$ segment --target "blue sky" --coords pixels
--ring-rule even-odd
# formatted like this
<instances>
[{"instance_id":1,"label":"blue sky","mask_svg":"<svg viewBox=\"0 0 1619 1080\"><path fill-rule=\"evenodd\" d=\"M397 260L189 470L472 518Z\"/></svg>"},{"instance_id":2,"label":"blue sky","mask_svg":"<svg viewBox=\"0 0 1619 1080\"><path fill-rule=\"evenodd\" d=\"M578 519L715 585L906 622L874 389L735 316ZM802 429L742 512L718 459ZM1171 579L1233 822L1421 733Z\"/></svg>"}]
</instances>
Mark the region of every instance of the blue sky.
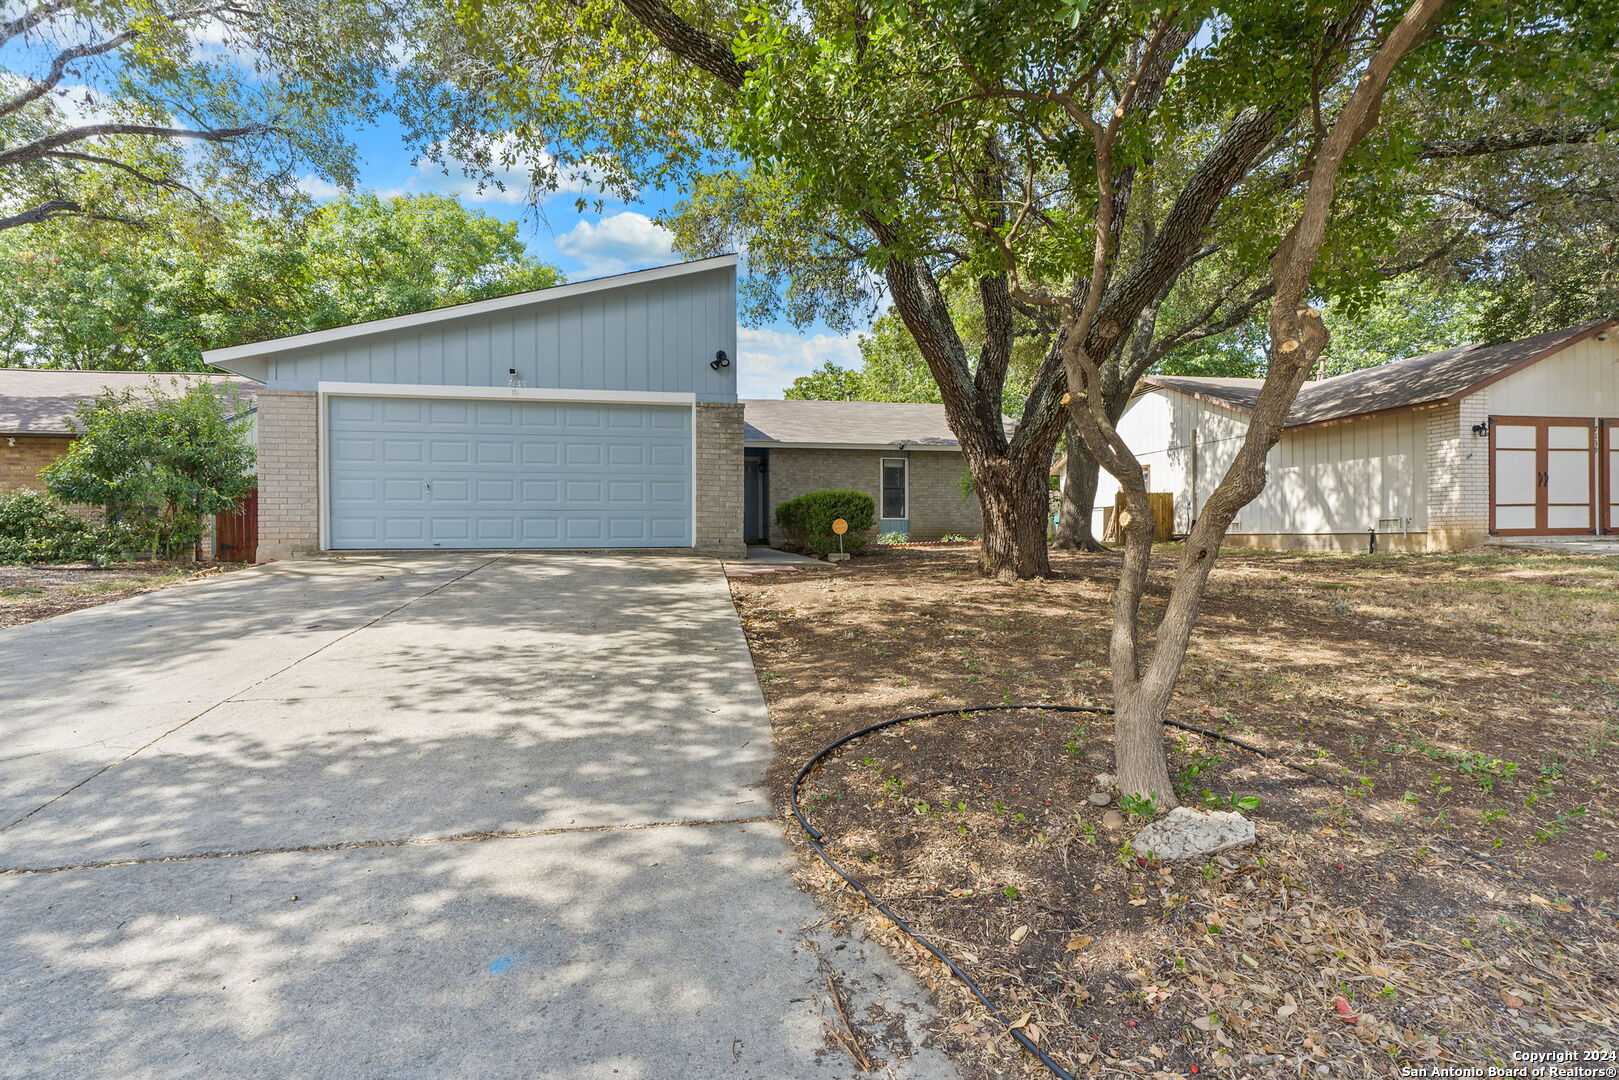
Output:
<instances>
[{"instance_id":1,"label":"blue sky","mask_svg":"<svg viewBox=\"0 0 1619 1080\"><path fill-rule=\"evenodd\" d=\"M578 193L560 190L535 207L528 203L526 175L508 174L504 190L487 185L482 189L452 164L448 172L429 162L412 163L413 154L391 117L380 117L376 123L350 132L358 150L359 189L376 191L380 196L427 192L455 197L466 207L518 224L520 236L535 257L562 269L572 281L680 261L671 248L669 234L654 223L657 215L676 200L671 194L656 190L644 191L642 200L633 204L611 202L580 214L575 204ZM739 328L737 367L741 397L778 397L792 380L831 359L845 366L859 367L859 355L854 336L836 334L820 326L801 331L784 321L769 326ZM302 187L317 200L338 197L342 191L318 177L306 176Z\"/></svg>"}]
</instances>

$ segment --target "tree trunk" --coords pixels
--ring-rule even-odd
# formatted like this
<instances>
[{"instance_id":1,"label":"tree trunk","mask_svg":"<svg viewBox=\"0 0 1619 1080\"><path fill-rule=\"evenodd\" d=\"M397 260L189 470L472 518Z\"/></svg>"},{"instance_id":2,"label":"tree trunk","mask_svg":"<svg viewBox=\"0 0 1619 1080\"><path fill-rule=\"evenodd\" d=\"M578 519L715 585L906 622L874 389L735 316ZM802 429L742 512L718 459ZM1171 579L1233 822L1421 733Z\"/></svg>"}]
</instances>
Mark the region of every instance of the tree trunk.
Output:
<instances>
[{"instance_id":1,"label":"tree trunk","mask_svg":"<svg viewBox=\"0 0 1619 1080\"><path fill-rule=\"evenodd\" d=\"M1070 422L1065 436L1066 460L1062 476L1060 518L1057 532L1051 546L1059 550L1098 552L1107 550L1093 535L1093 520L1100 468L1095 458L1086 447L1075 426Z\"/></svg>"},{"instance_id":2,"label":"tree trunk","mask_svg":"<svg viewBox=\"0 0 1619 1080\"><path fill-rule=\"evenodd\" d=\"M1046 466L1008 456L981 463L974 470L974 485L982 512L983 531L980 549L980 572L986 576L1007 580L1049 576L1050 568L1047 546L1047 524L1049 516L1049 496Z\"/></svg>"},{"instance_id":3,"label":"tree trunk","mask_svg":"<svg viewBox=\"0 0 1619 1080\"><path fill-rule=\"evenodd\" d=\"M1163 721L1169 695L1166 687L1162 691L1143 682L1121 693L1115 681L1115 764L1118 790L1126 795L1151 798L1157 811L1166 811L1178 805L1164 750Z\"/></svg>"}]
</instances>

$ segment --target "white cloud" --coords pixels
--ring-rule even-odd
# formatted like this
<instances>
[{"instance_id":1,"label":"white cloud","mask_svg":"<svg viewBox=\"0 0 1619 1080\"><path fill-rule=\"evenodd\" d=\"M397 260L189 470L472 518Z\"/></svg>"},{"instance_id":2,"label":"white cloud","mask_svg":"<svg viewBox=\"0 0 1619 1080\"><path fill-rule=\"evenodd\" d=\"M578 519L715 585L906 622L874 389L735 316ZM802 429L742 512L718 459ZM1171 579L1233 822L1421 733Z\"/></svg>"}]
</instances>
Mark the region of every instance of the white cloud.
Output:
<instances>
[{"instance_id":1,"label":"white cloud","mask_svg":"<svg viewBox=\"0 0 1619 1080\"><path fill-rule=\"evenodd\" d=\"M116 119L107 96L99 90L84 84L66 84L58 87L50 93L50 99L69 124L74 126L109 122Z\"/></svg>"},{"instance_id":2,"label":"white cloud","mask_svg":"<svg viewBox=\"0 0 1619 1080\"><path fill-rule=\"evenodd\" d=\"M533 189L532 178L536 172L547 175L557 170L556 157L539 146L525 144L514 135L507 133L488 140L488 168L474 167L472 176L467 175L467 162L447 153L440 146L418 161L416 173L406 182L409 189L431 191L456 197L468 203L497 203L519 205L529 202L532 195L539 202L554 195L598 194L598 186L566 169L557 177L557 189ZM442 162L428 159L442 154Z\"/></svg>"},{"instance_id":3,"label":"white cloud","mask_svg":"<svg viewBox=\"0 0 1619 1080\"><path fill-rule=\"evenodd\" d=\"M823 334L805 335L769 329L741 328L738 337L738 396L746 398L779 398L795 378L808 373L830 360L844 367L858 369L862 365L856 334L843 335Z\"/></svg>"},{"instance_id":4,"label":"white cloud","mask_svg":"<svg viewBox=\"0 0 1619 1080\"><path fill-rule=\"evenodd\" d=\"M582 263L580 277L599 277L674 261L672 250L672 234L645 215L626 210L594 221L582 220L569 231L556 237L555 243L558 251Z\"/></svg>"},{"instance_id":5,"label":"white cloud","mask_svg":"<svg viewBox=\"0 0 1619 1080\"><path fill-rule=\"evenodd\" d=\"M321 177L311 174L305 174L299 178L296 188L316 201L326 201L339 198L348 193L343 188Z\"/></svg>"}]
</instances>

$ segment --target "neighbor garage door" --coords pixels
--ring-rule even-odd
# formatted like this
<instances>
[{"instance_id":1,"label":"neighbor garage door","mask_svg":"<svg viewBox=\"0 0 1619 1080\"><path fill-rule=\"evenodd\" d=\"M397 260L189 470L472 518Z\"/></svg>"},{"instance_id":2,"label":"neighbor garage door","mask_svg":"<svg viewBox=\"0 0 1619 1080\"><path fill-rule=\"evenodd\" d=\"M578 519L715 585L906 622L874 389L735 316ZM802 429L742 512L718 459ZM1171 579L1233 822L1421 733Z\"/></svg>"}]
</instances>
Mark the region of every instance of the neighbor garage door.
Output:
<instances>
[{"instance_id":1,"label":"neighbor garage door","mask_svg":"<svg viewBox=\"0 0 1619 1080\"><path fill-rule=\"evenodd\" d=\"M690 407L678 406L335 396L328 399L329 545L334 548L679 547L692 545L692 416Z\"/></svg>"}]
</instances>

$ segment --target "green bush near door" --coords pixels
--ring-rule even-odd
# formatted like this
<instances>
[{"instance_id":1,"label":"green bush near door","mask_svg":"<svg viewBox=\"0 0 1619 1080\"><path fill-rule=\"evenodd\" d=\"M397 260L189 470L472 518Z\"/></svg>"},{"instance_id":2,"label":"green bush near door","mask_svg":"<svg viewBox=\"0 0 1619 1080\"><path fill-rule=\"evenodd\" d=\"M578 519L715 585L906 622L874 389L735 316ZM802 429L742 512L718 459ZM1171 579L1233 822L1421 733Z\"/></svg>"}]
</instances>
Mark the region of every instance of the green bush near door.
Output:
<instances>
[{"instance_id":1,"label":"green bush near door","mask_svg":"<svg viewBox=\"0 0 1619 1080\"><path fill-rule=\"evenodd\" d=\"M867 493L851 490L825 490L810 493L781 503L775 513L776 522L792 543L824 555L839 550L839 537L832 531L832 523L840 517L847 522L848 530L842 538L842 551L858 554L866 545L876 524L876 501Z\"/></svg>"}]
</instances>

